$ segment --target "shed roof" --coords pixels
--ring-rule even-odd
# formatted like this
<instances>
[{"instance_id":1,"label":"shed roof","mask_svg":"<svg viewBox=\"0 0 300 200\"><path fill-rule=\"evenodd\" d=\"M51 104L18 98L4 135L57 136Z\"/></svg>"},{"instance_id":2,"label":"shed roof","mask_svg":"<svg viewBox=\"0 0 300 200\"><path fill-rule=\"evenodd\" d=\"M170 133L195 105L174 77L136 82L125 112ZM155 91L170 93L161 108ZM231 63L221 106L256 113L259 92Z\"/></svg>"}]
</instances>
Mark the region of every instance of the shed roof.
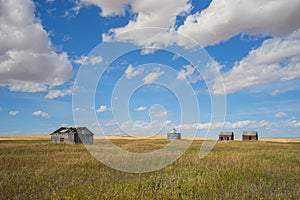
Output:
<instances>
[{"instance_id":1,"label":"shed roof","mask_svg":"<svg viewBox=\"0 0 300 200\"><path fill-rule=\"evenodd\" d=\"M242 135L249 136L256 136L258 133L256 131L248 132L249 131L244 131Z\"/></svg>"},{"instance_id":2,"label":"shed roof","mask_svg":"<svg viewBox=\"0 0 300 200\"><path fill-rule=\"evenodd\" d=\"M233 132L220 132L219 135L230 136L234 135L233 134Z\"/></svg>"},{"instance_id":3,"label":"shed roof","mask_svg":"<svg viewBox=\"0 0 300 200\"><path fill-rule=\"evenodd\" d=\"M58 129L49 135L60 134L66 133L71 134L82 133L83 130L85 132L83 132L84 134L95 135L86 127L62 127Z\"/></svg>"}]
</instances>

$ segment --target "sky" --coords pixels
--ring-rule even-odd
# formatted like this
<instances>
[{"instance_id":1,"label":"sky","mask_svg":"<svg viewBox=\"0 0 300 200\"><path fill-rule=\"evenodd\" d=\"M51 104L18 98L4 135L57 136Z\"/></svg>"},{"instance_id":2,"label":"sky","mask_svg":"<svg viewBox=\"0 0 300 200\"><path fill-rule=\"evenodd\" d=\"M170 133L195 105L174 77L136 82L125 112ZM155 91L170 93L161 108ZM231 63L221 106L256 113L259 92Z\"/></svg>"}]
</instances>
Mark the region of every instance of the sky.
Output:
<instances>
[{"instance_id":1,"label":"sky","mask_svg":"<svg viewBox=\"0 0 300 200\"><path fill-rule=\"evenodd\" d=\"M300 137L300 0L275 0L271 1L257 0L228 0L224 1L194 0L161 0L123 0L115 1L93 0L0 0L0 136L32 134L48 134L62 126L86 126L95 132L100 131L107 135L120 134L138 135L149 134L165 134L175 126L184 135L204 136L212 127L214 131L233 131L237 137L241 137L242 131L258 131L260 137Z\"/></svg>"}]
</instances>

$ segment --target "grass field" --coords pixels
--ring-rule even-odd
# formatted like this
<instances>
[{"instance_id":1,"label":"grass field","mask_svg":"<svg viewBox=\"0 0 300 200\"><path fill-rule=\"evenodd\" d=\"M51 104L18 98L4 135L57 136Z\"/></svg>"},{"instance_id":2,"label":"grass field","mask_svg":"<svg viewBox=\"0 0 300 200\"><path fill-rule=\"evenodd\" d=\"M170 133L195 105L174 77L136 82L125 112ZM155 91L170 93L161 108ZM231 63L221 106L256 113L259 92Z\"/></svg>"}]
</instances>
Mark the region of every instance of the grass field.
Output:
<instances>
[{"instance_id":1,"label":"grass field","mask_svg":"<svg viewBox=\"0 0 300 200\"><path fill-rule=\"evenodd\" d=\"M84 146L71 144L53 144L48 140L8 140L2 139L0 143L0 199L7 199L300 199L300 143L286 143L259 141L243 142L237 141L219 142L208 156L200 160L198 156L202 140L196 140L184 155L170 166L158 171L142 174L133 174L121 172L107 167L91 156ZM146 152L167 144L167 139L138 140L114 139L113 142L125 149L132 151L141 151Z\"/></svg>"}]
</instances>

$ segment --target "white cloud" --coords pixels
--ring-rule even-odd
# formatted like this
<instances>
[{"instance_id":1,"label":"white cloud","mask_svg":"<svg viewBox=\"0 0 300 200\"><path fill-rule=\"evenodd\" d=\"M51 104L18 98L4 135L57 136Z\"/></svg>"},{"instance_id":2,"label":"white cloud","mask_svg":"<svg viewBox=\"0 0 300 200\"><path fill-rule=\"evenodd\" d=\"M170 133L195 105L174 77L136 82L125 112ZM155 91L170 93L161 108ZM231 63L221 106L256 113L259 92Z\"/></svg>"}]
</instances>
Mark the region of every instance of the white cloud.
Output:
<instances>
[{"instance_id":1,"label":"white cloud","mask_svg":"<svg viewBox=\"0 0 300 200\"><path fill-rule=\"evenodd\" d=\"M158 47L162 44L169 45L176 43L183 46L188 46L192 45L189 40L180 39L175 36L173 30L186 36L190 36L204 46L217 44L222 41L225 41L234 36L241 33L253 35L261 35L284 36L299 28L299 22L300 14L299 12L300 4L298 0L292 0L287 4L285 0L268 1L258 0L249 1L247 0L233 0L221 1L213 0L207 9L188 16L182 25L176 28L176 17L189 14L192 8L191 1L185 0L177 0L179 1L168 0L164 1L163 4L168 6L162 6L162 1L156 0L148 1L144 0L136 1L131 0L111 1L87 0L81 0L82 4L87 5L95 5L101 8L101 16L124 15L126 11L136 15L136 17L130 20L126 26L119 28L110 29L109 33L101 35L104 41L113 39L131 41L140 46ZM167 29L160 32L147 30L147 27L157 27ZM136 32L125 32L145 28ZM121 37L119 33L123 33Z\"/></svg>"},{"instance_id":2,"label":"white cloud","mask_svg":"<svg viewBox=\"0 0 300 200\"><path fill-rule=\"evenodd\" d=\"M199 13L199 12L188 16L183 25L178 28L178 32L188 35L199 41L202 46L213 45L226 40L239 33L268 35L283 36L299 28L300 11L299 13L300 5L300 0L291 0L287 4L285 0L266 1L262 0L229 0L223 1L213 0L207 9Z\"/></svg>"},{"instance_id":3,"label":"white cloud","mask_svg":"<svg viewBox=\"0 0 300 200\"><path fill-rule=\"evenodd\" d=\"M143 73L144 69L142 68L134 69L132 65L130 64L126 70L125 71L126 77L127 79L131 79Z\"/></svg>"},{"instance_id":4,"label":"white cloud","mask_svg":"<svg viewBox=\"0 0 300 200\"><path fill-rule=\"evenodd\" d=\"M278 95L281 91L279 90L273 90L271 93L272 96L274 96Z\"/></svg>"},{"instance_id":5,"label":"white cloud","mask_svg":"<svg viewBox=\"0 0 300 200\"><path fill-rule=\"evenodd\" d=\"M82 5L96 5L101 8L101 15L104 16L123 15L124 15L127 8L128 8L127 4L128 5L133 1L131 0L126 0L110 1L92 0L82 0L80 1L84 4Z\"/></svg>"},{"instance_id":6,"label":"white cloud","mask_svg":"<svg viewBox=\"0 0 300 200\"><path fill-rule=\"evenodd\" d=\"M195 69L195 68L190 65L183 66L184 69L182 69L179 71L176 79L179 80L186 79L188 75L189 76L192 75L194 73Z\"/></svg>"},{"instance_id":7,"label":"white cloud","mask_svg":"<svg viewBox=\"0 0 300 200\"><path fill-rule=\"evenodd\" d=\"M175 127L179 129L184 134L189 133L189 131L195 131L196 129L200 131L206 131L210 129L213 130L225 130L237 132L243 131L254 130L258 131L265 130L276 130L284 128L300 128L300 121L295 118L291 118L293 119L282 120L275 122L271 122L264 120L259 121L251 120L244 120L232 122L227 121L223 122L216 122L213 124L209 122L207 123L183 124L178 125L174 124L169 120L163 121L165 120L153 120L152 122L140 121L141 120L133 121L119 121L111 120L103 124L103 127L107 130L115 130L110 134L115 134L121 130L127 134L138 135L142 133L147 134L151 134L160 132L165 134L168 131Z\"/></svg>"},{"instance_id":8,"label":"white cloud","mask_svg":"<svg viewBox=\"0 0 300 200\"><path fill-rule=\"evenodd\" d=\"M13 80L11 80L10 83L9 87L10 91L14 91L29 92L33 93L38 92L43 92L47 91L47 87L46 85L34 82L28 82ZM0 84L0 86L2 86L4 87L8 85L4 84Z\"/></svg>"},{"instance_id":9,"label":"white cloud","mask_svg":"<svg viewBox=\"0 0 300 200\"><path fill-rule=\"evenodd\" d=\"M130 135L151 134L155 134L163 130L169 130L172 125L170 120L163 121L161 120L154 120L150 122L142 121L139 120L135 121L125 121L117 123L121 126L119 128L127 134Z\"/></svg>"},{"instance_id":10,"label":"white cloud","mask_svg":"<svg viewBox=\"0 0 300 200\"><path fill-rule=\"evenodd\" d=\"M205 123L187 124L183 124L179 125L180 129L185 130L192 130L196 129L203 130L208 130L209 128L218 129L241 129L246 128L251 129L266 128L270 126L272 124L264 120L259 121L249 120L241 120L243 121L229 122L217 122L213 124L211 123Z\"/></svg>"},{"instance_id":11,"label":"white cloud","mask_svg":"<svg viewBox=\"0 0 300 200\"><path fill-rule=\"evenodd\" d=\"M50 117L49 114L40 110L36 111L31 114L35 116L40 116L45 118L49 118Z\"/></svg>"},{"instance_id":12,"label":"white cloud","mask_svg":"<svg viewBox=\"0 0 300 200\"><path fill-rule=\"evenodd\" d=\"M4 87L8 86L10 90L14 91L33 92L37 92L46 91L48 86L57 86L63 84L73 76L72 66L66 53L56 54L47 33L43 28L39 20L34 17L35 8L34 3L29 0L15 0L5 1L1 0L0 5L0 86Z\"/></svg>"},{"instance_id":13,"label":"white cloud","mask_svg":"<svg viewBox=\"0 0 300 200\"><path fill-rule=\"evenodd\" d=\"M279 112L277 113L276 113L275 117L278 118L286 117L288 115L284 112Z\"/></svg>"},{"instance_id":14,"label":"white cloud","mask_svg":"<svg viewBox=\"0 0 300 200\"><path fill-rule=\"evenodd\" d=\"M164 74L164 72L159 70L161 69L158 67L154 69L154 71L146 75L143 80L144 80L144 83L147 84L151 83L158 79L160 76Z\"/></svg>"},{"instance_id":15,"label":"white cloud","mask_svg":"<svg viewBox=\"0 0 300 200\"><path fill-rule=\"evenodd\" d=\"M161 43L166 44L172 44L176 40L172 37L172 33L164 30L163 32L152 31L146 27L155 27L164 28L170 30L175 30L176 18L177 16L181 16L190 12L192 6L189 0L165 0L163 3L159 0L155 0L125 1L110 3L108 5L98 1L94 0L83 0L83 2L93 2L93 4L98 5L102 10L102 15L124 14L126 9L133 14L137 14L135 18L130 20L126 26L120 28L116 28L110 29L109 34L103 34L102 37L104 41L110 40L112 35L121 40L127 40L132 41L137 44L141 46L145 46L156 47ZM127 34L123 34L121 38L119 33L125 33L128 31L135 30L140 28L140 32L132 32ZM131 6L124 6L128 4Z\"/></svg>"},{"instance_id":16,"label":"white cloud","mask_svg":"<svg viewBox=\"0 0 300 200\"><path fill-rule=\"evenodd\" d=\"M85 56L81 56L81 57L75 60L73 60L73 63L77 64L86 65L92 64L93 65L101 63L103 60L104 59L100 56L89 56L91 57Z\"/></svg>"},{"instance_id":17,"label":"white cloud","mask_svg":"<svg viewBox=\"0 0 300 200\"><path fill-rule=\"evenodd\" d=\"M96 110L96 112L101 113L107 111L108 111L111 109L107 107L108 106L102 105L99 107L100 108Z\"/></svg>"},{"instance_id":18,"label":"white cloud","mask_svg":"<svg viewBox=\"0 0 300 200\"><path fill-rule=\"evenodd\" d=\"M289 127L296 128L300 128L300 121L294 118L292 119L291 119L286 122L286 126Z\"/></svg>"},{"instance_id":19,"label":"white cloud","mask_svg":"<svg viewBox=\"0 0 300 200\"><path fill-rule=\"evenodd\" d=\"M45 98L50 99L54 99L60 97L64 97L64 96L72 94L72 89L68 89L66 90L51 90L46 94Z\"/></svg>"},{"instance_id":20,"label":"white cloud","mask_svg":"<svg viewBox=\"0 0 300 200\"><path fill-rule=\"evenodd\" d=\"M14 116L19 114L19 111L15 110L17 111L10 111L9 114L10 116Z\"/></svg>"},{"instance_id":21,"label":"white cloud","mask_svg":"<svg viewBox=\"0 0 300 200\"><path fill-rule=\"evenodd\" d=\"M81 57L73 61L73 63L77 64L86 65L88 64L88 56L81 56Z\"/></svg>"},{"instance_id":22,"label":"white cloud","mask_svg":"<svg viewBox=\"0 0 300 200\"><path fill-rule=\"evenodd\" d=\"M90 61L91 64L93 65L101 63L103 60L104 59L100 56L91 56Z\"/></svg>"},{"instance_id":23,"label":"white cloud","mask_svg":"<svg viewBox=\"0 0 300 200\"><path fill-rule=\"evenodd\" d=\"M260 47L249 52L248 56L244 58L239 62L230 70L228 72L222 73L223 80L227 94L232 93L250 87L264 84L269 83L275 81L286 81L298 78L300 78L300 29L283 38L278 37L266 40L263 43ZM222 94L222 87L220 82L216 82L214 85L214 93L218 94Z\"/></svg>"},{"instance_id":24,"label":"white cloud","mask_svg":"<svg viewBox=\"0 0 300 200\"><path fill-rule=\"evenodd\" d=\"M167 112L166 111L162 111L160 112L155 112L153 113L152 111L151 115L152 113L151 117L159 118L164 117L166 117L167 116Z\"/></svg>"},{"instance_id":25,"label":"white cloud","mask_svg":"<svg viewBox=\"0 0 300 200\"><path fill-rule=\"evenodd\" d=\"M137 111L144 111L148 108L145 106L141 106L135 109Z\"/></svg>"}]
</instances>

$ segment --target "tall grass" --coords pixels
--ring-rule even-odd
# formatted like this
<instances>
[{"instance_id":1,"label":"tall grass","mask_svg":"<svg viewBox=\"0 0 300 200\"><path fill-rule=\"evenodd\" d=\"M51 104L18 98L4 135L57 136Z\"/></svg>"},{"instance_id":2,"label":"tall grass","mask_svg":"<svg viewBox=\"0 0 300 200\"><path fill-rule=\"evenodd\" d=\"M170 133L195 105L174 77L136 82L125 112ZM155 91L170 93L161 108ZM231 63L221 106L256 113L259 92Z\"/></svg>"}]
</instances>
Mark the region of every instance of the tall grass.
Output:
<instances>
[{"instance_id":1,"label":"tall grass","mask_svg":"<svg viewBox=\"0 0 300 200\"><path fill-rule=\"evenodd\" d=\"M143 174L133 174L121 172L107 167L91 156L84 146L68 144L53 144L48 141L0 141L0 199L7 199L300 199L300 143L240 142L237 141L223 142L218 143L211 153L201 161L198 156L202 141L194 141L192 145L182 157L171 165L161 170ZM114 140L113 142L123 148L135 152L148 152L161 147L169 142L165 140Z\"/></svg>"}]
</instances>

